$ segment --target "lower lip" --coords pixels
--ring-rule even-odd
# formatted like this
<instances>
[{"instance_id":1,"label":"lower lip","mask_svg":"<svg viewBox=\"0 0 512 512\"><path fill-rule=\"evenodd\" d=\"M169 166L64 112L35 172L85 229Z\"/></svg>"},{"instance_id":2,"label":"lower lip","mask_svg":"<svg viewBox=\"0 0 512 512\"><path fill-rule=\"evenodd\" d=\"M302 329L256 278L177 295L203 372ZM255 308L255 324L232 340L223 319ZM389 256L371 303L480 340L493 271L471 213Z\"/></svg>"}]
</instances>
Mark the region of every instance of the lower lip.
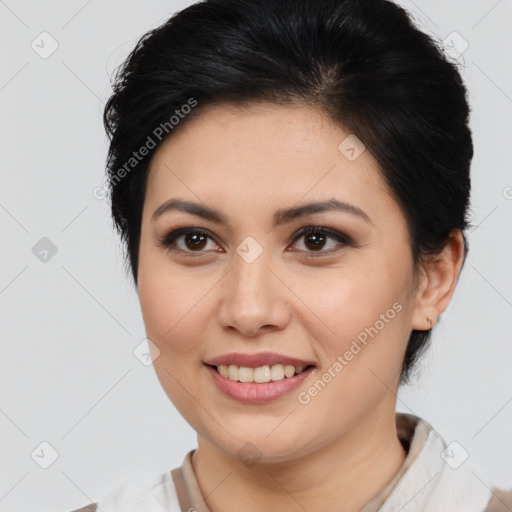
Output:
<instances>
[{"instance_id":1,"label":"lower lip","mask_svg":"<svg viewBox=\"0 0 512 512\"><path fill-rule=\"evenodd\" d=\"M274 401L288 394L298 387L313 371L315 367L310 367L294 377L286 378L279 381L271 381L267 383L245 383L232 380L224 377L218 373L214 367L206 365L205 366L219 390L229 397L238 401L245 403L259 404Z\"/></svg>"}]
</instances>

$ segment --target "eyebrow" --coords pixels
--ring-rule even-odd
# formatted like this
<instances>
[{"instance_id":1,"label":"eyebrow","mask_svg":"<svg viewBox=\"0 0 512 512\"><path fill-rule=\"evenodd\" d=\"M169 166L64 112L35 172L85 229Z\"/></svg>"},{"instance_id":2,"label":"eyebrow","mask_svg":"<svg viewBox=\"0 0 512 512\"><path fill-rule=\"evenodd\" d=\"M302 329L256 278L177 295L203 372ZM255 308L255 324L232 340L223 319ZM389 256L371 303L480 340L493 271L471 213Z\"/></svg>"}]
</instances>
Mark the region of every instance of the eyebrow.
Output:
<instances>
[{"instance_id":1,"label":"eyebrow","mask_svg":"<svg viewBox=\"0 0 512 512\"><path fill-rule=\"evenodd\" d=\"M361 209L355 205L337 200L333 198L326 201L309 203L294 207L277 210L273 216L273 226L289 223L299 218L318 213L329 211L339 211L356 216L371 224L372 222L368 215ZM157 208L152 215L151 220L153 222L165 213L171 211L179 211L191 214L219 224L229 225L228 218L221 212L210 207L196 203L177 199L170 199Z\"/></svg>"}]
</instances>

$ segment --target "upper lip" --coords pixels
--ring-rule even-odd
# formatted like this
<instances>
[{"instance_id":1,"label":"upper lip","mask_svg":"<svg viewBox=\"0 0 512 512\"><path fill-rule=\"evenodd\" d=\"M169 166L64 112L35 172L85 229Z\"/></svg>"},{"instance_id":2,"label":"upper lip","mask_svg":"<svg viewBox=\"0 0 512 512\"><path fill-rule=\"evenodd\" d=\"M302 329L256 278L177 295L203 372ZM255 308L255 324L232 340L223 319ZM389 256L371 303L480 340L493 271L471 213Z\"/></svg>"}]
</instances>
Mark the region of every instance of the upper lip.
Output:
<instances>
[{"instance_id":1,"label":"upper lip","mask_svg":"<svg viewBox=\"0 0 512 512\"><path fill-rule=\"evenodd\" d=\"M215 366L226 365L224 366L235 365L241 367L258 368L266 365L270 366L278 364L297 366L305 366L315 365L314 362L299 359L294 357L272 352L262 352L254 354L234 353L225 354L205 361L205 364Z\"/></svg>"}]
</instances>

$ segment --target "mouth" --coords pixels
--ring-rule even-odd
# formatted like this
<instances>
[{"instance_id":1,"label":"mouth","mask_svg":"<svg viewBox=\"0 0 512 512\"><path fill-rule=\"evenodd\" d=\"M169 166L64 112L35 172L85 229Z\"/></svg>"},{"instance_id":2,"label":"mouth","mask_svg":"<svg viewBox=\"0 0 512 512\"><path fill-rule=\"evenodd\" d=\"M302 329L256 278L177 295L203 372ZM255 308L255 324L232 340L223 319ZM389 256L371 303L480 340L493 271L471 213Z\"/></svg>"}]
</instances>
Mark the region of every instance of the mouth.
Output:
<instances>
[{"instance_id":1,"label":"mouth","mask_svg":"<svg viewBox=\"0 0 512 512\"><path fill-rule=\"evenodd\" d=\"M227 354L203 363L210 376L215 388L225 396L238 402L246 404L263 404L283 399L299 387L311 375L315 372L316 365L311 362L275 353L243 354Z\"/></svg>"},{"instance_id":2,"label":"mouth","mask_svg":"<svg viewBox=\"0 0 512 512\"><path fill-rule=\"evenodd\" d=\"M281 364L265 365L257 367L239 366L232 364L228 365L206 365L213 369L224 378L235 382L261 384L265 384L271 382L277 382L289 379L308 371L314 367L314 365L299 365Z\"/></svg>"}]
</instances>

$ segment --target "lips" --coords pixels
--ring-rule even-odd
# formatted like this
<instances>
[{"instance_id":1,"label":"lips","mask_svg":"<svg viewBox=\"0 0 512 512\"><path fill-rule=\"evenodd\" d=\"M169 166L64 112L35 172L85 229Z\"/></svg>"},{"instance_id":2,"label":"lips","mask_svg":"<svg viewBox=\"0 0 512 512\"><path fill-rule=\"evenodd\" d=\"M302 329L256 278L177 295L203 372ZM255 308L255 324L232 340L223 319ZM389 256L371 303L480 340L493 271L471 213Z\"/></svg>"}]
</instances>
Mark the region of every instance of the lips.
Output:
<instances>
[{"instance_id":1,"label":"lips","mask_svg":"<svg viewBox=\"0 0 512 512\"><path fill-rule=\"evenodd\" d=\"M280 364L298 367L316 366L314 362L310 360L304 360L289 356L273 352L263 352L255 354L232 353L219 356L208 360L204 362L206 365L218 367L222 365L226 366L233 365L240 367L256 368L264 366L271 366Z\"/></svg>"},{"instance_id":2,"label":"lips","mask_svg":"<svg viewBox=\"0 0 512 512\"><path fill-rule=\"evenodd\" d=\"M234 353L226 354L204 361L204 365L217 389L230 398L243 403L252 404L261 404L275 401L289 394L315 371L316 365L313 361L289 356L273 352L262 352L255 354ZM271 378L266 374L271 371Z\"/></svg>"},{"instance_id":3,"label":"lips","mask_svg":"<svg viewBox=\"0 0 512 512\"><path fill-rule=\"evenodd\" d=\"M242 382L234 381L219 374L214 366L205 365L206 370L210 376L214 385L223 395L238 402L246 404L263 404L276 401L289 395L314 373L315 367L309 366L300 373L292 377L273 382L264 383L246 382Z\"/></svg>"}]
</instances>

